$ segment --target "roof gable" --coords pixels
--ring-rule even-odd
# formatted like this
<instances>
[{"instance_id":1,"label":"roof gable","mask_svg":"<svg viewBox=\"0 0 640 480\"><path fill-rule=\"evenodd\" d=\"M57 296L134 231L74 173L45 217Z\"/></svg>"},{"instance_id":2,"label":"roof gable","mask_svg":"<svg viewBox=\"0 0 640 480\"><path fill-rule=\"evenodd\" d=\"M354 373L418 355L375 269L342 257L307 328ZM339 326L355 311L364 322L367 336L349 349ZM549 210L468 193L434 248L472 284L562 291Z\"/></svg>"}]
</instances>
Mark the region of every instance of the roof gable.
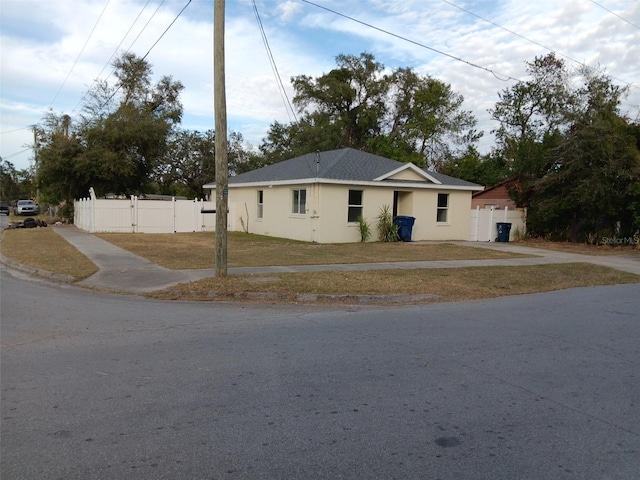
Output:
<instances>
[{"instance_id":1,"label":"roof gable","mask_svg":"<svg viewBox=\"0 0 640 480\"><path fill-rule=\"evenodd\" d=\"M426 181L431 183L440 184L442 183L426 171L418 167L411 163L404 163L394 170L374 179L374 181L391 180L400 180L405 181L409 180L422 182Z\"/></svg>"}]
</instances>

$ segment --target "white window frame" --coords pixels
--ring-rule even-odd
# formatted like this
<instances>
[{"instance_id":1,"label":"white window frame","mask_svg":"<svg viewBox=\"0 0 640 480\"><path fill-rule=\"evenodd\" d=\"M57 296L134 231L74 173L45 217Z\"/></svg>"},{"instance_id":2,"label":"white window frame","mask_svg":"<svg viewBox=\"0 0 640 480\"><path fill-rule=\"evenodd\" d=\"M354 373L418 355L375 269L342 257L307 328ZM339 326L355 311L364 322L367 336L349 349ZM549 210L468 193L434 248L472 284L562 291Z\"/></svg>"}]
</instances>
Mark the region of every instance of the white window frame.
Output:
<instances>
[{"instance_id":1,"label":"white window frame","mask_svg":"<svg viewBox=\"0 0 640 480\"><path fill-rule=\"evenodd\" d=\"M263 217L264 205L264 191L262 190L258 190L257 193L257 216L256 214L257 219L262 219Z\"/></svg>"},{"instance_id":2,"label":"white window frame","mask_svg":"<svg viewBox=\"0 0 640 480\"><path fill-rule=\"evenodd\" d=\"M306 215L306 189L292 189L292 215Z\"/></svg>"},{"instance_id":3,"label":"white window frame","mask_svg":"<svg viewBox=\"0 0 640 480\"><path fill-rule=\"evenodd\" d=\"M362 216L363 214L364 194L364 190L360 190L350 189L348 192L348 208L347 217L348 223L358 223L358 218ZM351 203L352 198L351 197L352 192L360 192L360 204ZM358 209L358 214L355 219L351 219L351 213L352 209Z\"/></svg>"},{"instance_id":4,"label":"white window frame","mask_svg":"<svg viewBox=\"0 0 640 480\"><path fill-rule=\"evenodd\" d=\"M449 193L438 193L437 200L437 213L436 217L437 223L442 224L448 223L449 197L450 199ZM444 205L441 205L441 198L446 198L446 201ZM444 216L444 219L441 217Z\"/></svg>"}]
</instances>

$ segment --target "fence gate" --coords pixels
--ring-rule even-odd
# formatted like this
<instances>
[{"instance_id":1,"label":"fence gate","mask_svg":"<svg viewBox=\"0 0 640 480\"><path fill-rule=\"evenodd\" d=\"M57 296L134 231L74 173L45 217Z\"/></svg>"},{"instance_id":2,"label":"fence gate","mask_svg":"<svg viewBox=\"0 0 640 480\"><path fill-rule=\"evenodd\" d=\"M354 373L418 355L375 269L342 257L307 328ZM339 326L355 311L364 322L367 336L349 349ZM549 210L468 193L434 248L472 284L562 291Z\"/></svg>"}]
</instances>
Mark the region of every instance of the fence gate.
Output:
<instances>
[{"instance_id":1,"label":"fence gate","mask_svg":"<svg viewBox=\"0 0 640 480\"><path fill-rule=\"evenodd\" d=\"M497 236L497 223L502 222L512 223L512 227L510 233L510 241L514 240L518 234L523 235L526 233L526 209L514 209L510 210L506 206L504 210L498 210L493 207L482 209L479 207L470 211L470 241L479 241L492 242L496 240Z\"/></svg>"}]
</instances>

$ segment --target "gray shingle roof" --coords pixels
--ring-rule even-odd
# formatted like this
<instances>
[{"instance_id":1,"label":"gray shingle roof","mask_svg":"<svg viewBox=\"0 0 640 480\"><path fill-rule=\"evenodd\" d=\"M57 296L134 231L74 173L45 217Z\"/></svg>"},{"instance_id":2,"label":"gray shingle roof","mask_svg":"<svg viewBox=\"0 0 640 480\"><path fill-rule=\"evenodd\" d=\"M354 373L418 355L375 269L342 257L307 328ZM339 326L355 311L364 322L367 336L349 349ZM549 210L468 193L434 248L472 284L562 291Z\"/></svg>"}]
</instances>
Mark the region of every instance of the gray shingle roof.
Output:
<instances>
[{"instance_id":1,"label":"gray shingle roof","mask_svg":"<svg viewBox=\"0 0 640 480\"><path fill-rule=\"evenodd\" d=\"M369 153L349 148L303 155L229 178L229 184L274 182L310 179L320 179L369 182L405 165L404 163ZM440 181L445 186L465 186L474 187L476 184L431 171L424 170L430 175Z\"/></svg>"}]
</instances>

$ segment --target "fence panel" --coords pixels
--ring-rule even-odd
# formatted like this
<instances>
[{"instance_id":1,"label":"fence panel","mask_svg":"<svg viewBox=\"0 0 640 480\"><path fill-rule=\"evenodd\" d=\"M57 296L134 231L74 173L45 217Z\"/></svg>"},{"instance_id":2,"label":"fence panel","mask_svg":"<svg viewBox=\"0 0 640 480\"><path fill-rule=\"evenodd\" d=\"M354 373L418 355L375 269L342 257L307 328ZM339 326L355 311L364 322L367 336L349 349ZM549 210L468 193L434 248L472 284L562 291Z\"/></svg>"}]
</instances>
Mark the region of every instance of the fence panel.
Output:
<instances>
[{"instance_id":1,"label":"fence panel","mask_svg":"<svg viewBox=\"0 0 640 480\"><path fill-rule=\"evenodd\" d=\"M496 240L497 236L497 223L501 222L512 223L509 239L511 241L515 239L519 232L523 236L526 232L526 209L511 209L497 210L493 208L481 209L479 207L470 211L470 241L487 241L492 242Z\"/></svg>"},{"instance_id":2,"label":"fence panel","mask_svg":"<svg viewBox=\"0 0 640 480\"><path fill-rule=\"evenodd\" d=\"M106 199L97 199L93 201L94 214L93 233L101 232L128 233L133 232L132 205L131 200L123 199L114 200Z\"/></svg>"},{"instance_id":3,"label":"fence panel","mask_svg":"<svg viewBox=\"0 0 640 480\"><path fill-rule=\"evenodd\" d=\"M199 200L141 200L136 197L129 199L97 199L92 194L92 198L81 199L74 202L74 223L79 228L92 233L100 232L137 233L163 233L215 231L216 215L212 213L203 213L202 210L215 211L215 202ZM231 214L235 210L234 206L230 205ZM232 218L230 214L230 224Z\"/></svg>"}]
</instances>

